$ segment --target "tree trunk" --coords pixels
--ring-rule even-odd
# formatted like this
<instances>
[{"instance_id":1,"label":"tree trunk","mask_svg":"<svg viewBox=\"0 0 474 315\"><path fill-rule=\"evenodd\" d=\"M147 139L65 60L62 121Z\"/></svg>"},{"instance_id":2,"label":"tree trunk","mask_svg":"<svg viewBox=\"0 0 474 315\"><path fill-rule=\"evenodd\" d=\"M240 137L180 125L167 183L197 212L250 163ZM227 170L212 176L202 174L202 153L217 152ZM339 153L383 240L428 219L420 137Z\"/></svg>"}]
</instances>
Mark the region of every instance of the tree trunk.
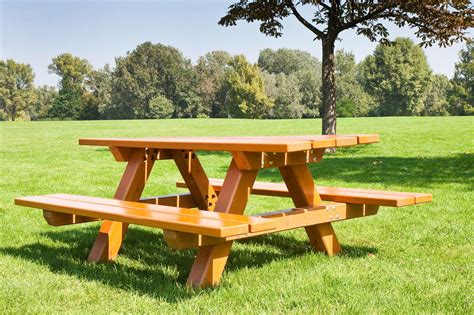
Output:
<instances>
[{"instance_id":1,"label":"tree trunk","mask_svg":"<svg viewBox=\"0 0 474 315\"><path fill-rule=\"evenodd\" d=\"M322 134L327 135L336 134L336 94L335 71L335 57L334 53L335 39L330 36L322 41L322 114L321 112L322 119Z\"/></svg>"}]
</instances>

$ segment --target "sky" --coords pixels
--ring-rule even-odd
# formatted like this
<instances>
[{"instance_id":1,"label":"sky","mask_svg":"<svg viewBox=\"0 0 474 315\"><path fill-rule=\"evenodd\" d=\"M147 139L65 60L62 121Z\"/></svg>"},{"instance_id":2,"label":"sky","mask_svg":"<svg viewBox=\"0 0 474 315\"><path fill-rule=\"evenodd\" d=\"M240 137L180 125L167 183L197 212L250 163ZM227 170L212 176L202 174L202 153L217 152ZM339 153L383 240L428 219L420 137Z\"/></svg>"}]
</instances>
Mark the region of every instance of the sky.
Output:
<instances>
[{"instance_id":1,"label":"sky","mask_svg":"<svg viewBox=\"0 0 474 315\"><path fill-rule=\"evenodd\" d=\"M216 24L219 18L225 15L228 5L234 2L225 0L143 0L139 1L95 0L0 0L0 59L10 59L31 65L36 75L35 85L57 85L59 77L49 73L47 68L54 56L68 52L86 59L97 69L108 63L113 65L116 57L125 55L139 44L148 41L174 46L182 51L184 55L194 61L200 56L211 50L224 50L234 54L244 54L251 62L257 62L259 51L265 48L288 48L305 50L321 60L321 46L319 41L314 41L314 36L292 16L284 20L284 34L281 38L266 37L258 31L258 24L241 22L237 26L225 28ZM458 53L464 44L456 44L448 48L431 47L424 50L430 65L434 72L452 77L455 64L458 60ZM336 43L336 49L343 49L354 53L357 63L373 52L376 45L364 37L356 35L354 31L350 30L341 34L341 40ZM419 43L411 29L400 29L392 25L388 25L392 39L399 37L409 37ZM474 36L471 29L470 36Z\"/></svg>"}]
</instances>

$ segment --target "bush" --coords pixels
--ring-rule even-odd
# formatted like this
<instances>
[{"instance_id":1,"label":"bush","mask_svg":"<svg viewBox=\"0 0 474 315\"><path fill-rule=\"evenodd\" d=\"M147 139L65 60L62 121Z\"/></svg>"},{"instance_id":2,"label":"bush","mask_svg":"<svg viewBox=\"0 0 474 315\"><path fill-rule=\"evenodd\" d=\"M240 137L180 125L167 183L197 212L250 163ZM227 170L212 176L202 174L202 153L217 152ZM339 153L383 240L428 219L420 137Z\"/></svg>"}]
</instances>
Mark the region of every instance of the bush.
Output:
<instances>
[{"instance_id":1,"label":"bush","mask_svg":"<svg viewBox=\"0 0 474 315\"><path fill-rule=\"evenodd\" d=\"M172 102L167 98L163 95L160 94L152 98L149 102L149 108L150 118L160 119L161 118L170 118L172 115L174 111L174 107Z\"/></svg>"}]
</instances>

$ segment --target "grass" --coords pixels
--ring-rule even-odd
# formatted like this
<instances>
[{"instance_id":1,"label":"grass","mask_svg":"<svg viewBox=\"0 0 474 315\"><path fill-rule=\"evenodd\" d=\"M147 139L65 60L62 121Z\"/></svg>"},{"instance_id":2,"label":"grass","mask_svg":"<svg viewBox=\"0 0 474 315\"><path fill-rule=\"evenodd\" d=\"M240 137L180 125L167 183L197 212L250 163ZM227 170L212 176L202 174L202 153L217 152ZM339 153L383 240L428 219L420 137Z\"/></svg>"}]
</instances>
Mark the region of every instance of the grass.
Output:
<instances>
[{"instance_id":1,"label":"grass","mask_svg":"<svg viewBox=\"0 0 474 315\"><path fill-rule=\"evenodd\" d=\"M103 148L78 146L79 137L136 137L178 135L275 135L317 133L320 129L320 120L249 121L243 120L182 120L0 123L0 313L27 313L76 312L84 313L135 312L223 313L302 312L391 313L406 312L426 312L473 313L473 213L474 119L470 117L414 118L378 118L338 119L338 133L378 133L382 136L379 144L342 149L312 167L317 184L433 193L434 203L403 208L382 208L376 216L336 223L335 228L343 248L343 254L333 258L312 252L302 229L252 239L235 244L220 286L214 289L192 291L184 286L195 251L171 251L164 243L159 230L134 226L129 232L117 262L109 264L92 264L85 261L98 229L98 223L54 228L46 224L39 210L13 206L13 197L58 192L111 197L125 165L114 161L110 153ZM144 195L176 193L174 182L181 178L171 161L162 161L155 167ZM200 157L210 177L223 177L230 159L228 154L203 152ZM248 209L252 212L281 209L292 205L287 199L252 196ZM259 174L259 180L280 181L277 171L267 170Z\"/></svg>"}]
</instances>

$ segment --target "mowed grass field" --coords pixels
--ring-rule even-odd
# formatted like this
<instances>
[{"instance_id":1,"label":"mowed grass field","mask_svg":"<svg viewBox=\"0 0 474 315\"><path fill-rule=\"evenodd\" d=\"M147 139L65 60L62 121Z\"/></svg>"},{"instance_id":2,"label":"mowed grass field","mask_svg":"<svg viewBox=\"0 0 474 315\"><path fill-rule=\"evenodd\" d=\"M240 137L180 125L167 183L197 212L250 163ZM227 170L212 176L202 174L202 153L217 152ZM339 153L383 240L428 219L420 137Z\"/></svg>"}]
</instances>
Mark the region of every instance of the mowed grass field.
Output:
<instances>
[{"instance_id":1,"label":"mowed grass field","mask_svg":"<svg viewBox=\"0 0 474 315\"><path fill-rule=\"evenodd\" d=\"M175 312L182 313L343 312L350 313L409 312L473 313L474 149L474 117L402 118L338 119L338 133L379 133L381 143L342 149L311 167L318 184L325 185L433 193L433 203L401 208L381 208L376 216L344 221L334 225L343 249L342 255L329 257L311 250L303 229L260 237L235 243L220 286L214 289L190 290L184 285L196 251L175 251L166 247L160 230L131 226L119 256L115 263L96 264L85 262L99 227L99 223L60 227L47 226L39 210L14 206L13 199L18 196L61 192L111 198L126 164L115 161L106 148L78 146L80 137L118 137L316 134L320 132L321 120L169 120L123 121L30 122L0 123L0 313L46 313L63 312L96 313ZM185 192L174 187L180 176L172 161L160 161L154 168L144 196ZM230 154L202 152L199 156L210 177L223 177L230 160ZM291 200L252 196L247 213L254 213L291 207ZM258 180L277 182L281 180L275 169L260 172Z\"/></svg>"}]
</instances>

